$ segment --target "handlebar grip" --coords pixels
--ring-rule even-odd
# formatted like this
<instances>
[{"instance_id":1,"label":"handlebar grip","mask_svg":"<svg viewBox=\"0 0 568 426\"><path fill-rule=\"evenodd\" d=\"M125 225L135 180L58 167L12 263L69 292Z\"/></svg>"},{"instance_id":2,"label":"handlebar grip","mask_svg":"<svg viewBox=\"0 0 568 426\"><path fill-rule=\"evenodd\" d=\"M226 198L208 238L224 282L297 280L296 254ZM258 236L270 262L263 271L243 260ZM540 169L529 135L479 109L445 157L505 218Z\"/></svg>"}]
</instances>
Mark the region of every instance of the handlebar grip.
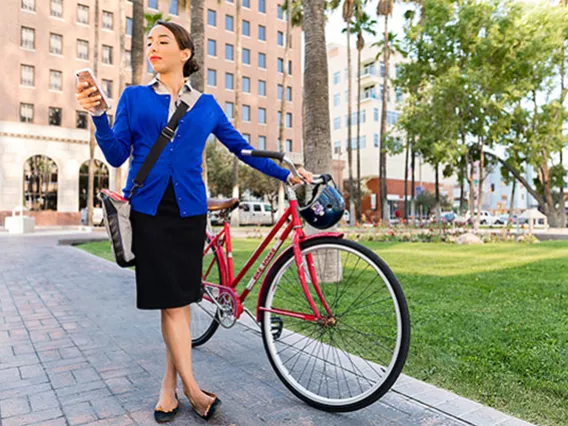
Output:
<instances>
[{"instance_id":1,"label":"handlebar grip","mask_svg":"<svg viewBox=\"0 0 568 426\"><path fill-rule=\"evenodd\" d=\"M249 156L264 158L269 158L281 161L283 161L285 154L284 152L279 152L260 150L242 150L241 153L242 155Z\"/></svg>"}]
</instances>

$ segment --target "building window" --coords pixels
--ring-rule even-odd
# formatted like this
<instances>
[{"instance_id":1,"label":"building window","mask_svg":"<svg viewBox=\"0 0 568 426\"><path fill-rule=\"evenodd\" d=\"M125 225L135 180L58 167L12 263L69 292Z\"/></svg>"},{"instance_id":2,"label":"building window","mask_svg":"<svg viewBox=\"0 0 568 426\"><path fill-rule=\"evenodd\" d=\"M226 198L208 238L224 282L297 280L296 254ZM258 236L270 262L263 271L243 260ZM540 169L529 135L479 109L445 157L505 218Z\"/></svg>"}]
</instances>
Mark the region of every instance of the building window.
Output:
<instances>
[{"instance_id":1,"label":"building window","mask_svg":"<svg viewBox=\"0 0 568 426\"><path fill-rule=\"evenodd\" d=\"M258 60L258 66L259 68L266 69L266 54L263 53L259 53Z\"/></svg>"},{"instance_id":2,"label":"building window","mask_svg":"<svg viewBox=\"0 0 568 426\"><path fill-rule=\"evenodd\" d=\"M216 11L209 9L208 8L207 15L207 22L209 26L217 27L216 26Z\"/></svg>"},{"instance_id":3,"label":"building window","mask_svg":"<svg viewBox=\"0 0 568 426\"><path fill-rule=\"evenodd\" d=\"M61 108L53 107L49 107L48 112L48 117L49 125L56 126L61 126L61 118L62 112Z\"/></svg>"},{"instance_id":4,"label":"building window","mask_svg":"<svg viewBox=\"0 0 568 426\"><path fill-rule=\"evenodd\" d=\"M35 29L27 27L21 27L21 46L22 48L34 50L35 48Z\"/></svg>"},{"instance_id":5,"label":"building window","mask_svg":"<svg viewBox=\"0 0 568 426\"><path fill-rule=\"evenodd\" d=\"M290 102L292 101L292 88L288 86L286 89L286 100Z\"/></svg>"},{"instance_id":6,"label":"building window","mask_svg":"<svg viewBox=\"0 0 568 426\"><path fill-rule=\"evenodd\" d=\"M264 13L266 13L266 9L265 0L259 0L258 3L258 8L259 12Z\"/></svg>"},{"instance_id":7,"label":"building window","mask_svg":"<svg viewBox=\"0 0 568 426\"><path fill-rule=\"evenodd\" d=\"M225 18L225 29L228 31L234 31L234 21L233 16L229 15L226 15Z\"/></svg>"},{"instance_id":8,"label":"building window","mask_svg":"<svg viewBox=\"0 0 568 426\"><path fill-rule=\"evenodd\" d=\"M47 210L57 210L57 192L58 172L56 164L51 158L41 155L37 155L27 159L24 165L24 177L23 190L25 207L32 211Z\"/></svg>"},{"instance_id":9,"label":"building window","mask_svg":"<svg viewBox=\"0 0 568 426\"><path fill-rule=\"evenodd\" d=\"M158 9L158 0L148 0L148 7L154 9Z\"/></svg>"},{"instance_id":10,"label":"building window","mask_svg":"<svg viewBox=\"0 0 568 426\"><path fill-rule=\"evenodd\" d=\"M379 135L378 133L374 133L373 138L373 144L375 148L378 148L379 146Z\"/></svg>"},{"instance_id":11,"label":"building window","mask_svg":"<svg viewBox=\"0 0 568 426\"><path fill-rule=\"evenodd\" d=\"M339 106L340 104L340 93L335 93L334 96L334 106Z\"/></svg>"},{"instance_id":12,"label":"building window","mask_svg":"<svg viewBox=\"0 0 568 426\"><path fill-rule=\"evenodd\" d=\"M379 122L379 110L378 108L374 108L373 113L374 120L375 122Z\"/></svg>"},{"instance_id":13,"label":"building window","mask_svg":"<svg viewBox=\"0 0 568 426\"><path fill-rule=\"evenodd\" d=\"M251 110L249 105L243 105L242 109L242 113L243 121L250 122L251 120L251 116L250 114Z\"/></svg>"},{"instance_id":14,"label":"building window","mask_svg":"<svg viewBox=\"0 0 568 426\"><path fill-rule=\"evenodd\" d=\"M278 111L277 114L277 126L280 127L281 127L282 114L281 111ZM279 150L280 148L280 140L279 142Z\"/></svg>"},{"instance_id":15,"label":"building window","mask_svg":"<svg viewBox=\"0 0 568 426\"><path fill-rule=\"evenodd\" d=\"M31 123L33 123L34 115L34 105L32 104L24 103L20 103L20 122Z\"/></svg>"},{"instance_id":16,"label":"building window","mask_svg":"<svg viewBox=\"0 0 568 426\"><path fill-rule=\"evenodd\" d=\"M170 0L170 4L169 13L173 15L178 15L179 13L179 11L178 0Z\"/></svg>"},{"instance_id":17,"label":"building window","mask_svg":"<svg viewBox=\"0 0 568 426\"><path fill-rule=\"evenodd\" d=\"M243 0L242 2L242 6L246 8L250 8L250 0Z\"/></svg>"},{"instance_id":18,"label":"building window","mask_svg":"<svg viewBox=\"0 0 568 426\"><path fill-rule=\"evenodd\" d=\"M288 75L292 75L292 62L290 59L288 62Z\"/></svg>"},{"instance_id":19,"label":"building window","mask_svg":"<svg viewBox=\"0 0 568 426\"><path fill-rule=\"evenodd\" d=\"M35 11L35 0L22 0L21 5L21 9L27 11Z\"/></svg>"},{"instance_id":20,"label":"building window","mask_svg":"<svg viewBox=\"0 0 568 426\"><path fill-rule=\"evenodd\" d=\"M225 112L228 118L233 119L234 117L234 104L231 102L225 102Z\"/></svg>"},{"instance_id":21,"label":"building window","mask_svg":"<svg viewBox=\"0 0 568 426\"><path fill-rule=\"evenodd\" d=\"M285 144L285 152L291 152L292 150L292 140L288 139L286 139Z\"/></svg>"},{"instance_id":22,"label":"building window","mask_svg":"<svg viewBox=\"0 0 568 426\"><path fill-rule=\"evenodd\" d=\"M380 77L384 77L385 75L385 66L384 62L380 62Z\"/></svg>"},{"instance_id":23,"label":"building window","mask_svg":"<svg viewBox=\"0 0 568 426\"><path fill-rule=\"evenodd\" d=\"M101 87L105 95L109 98L113 98L113 84L112 80L103 79L102 82L102 87Z\"/></svg>"},{"instance_id":24,"label":"building window","mask_svg":"<svg viewBox=\"0 0 568 426\"><path fill-rule=\"evenodd\" d=\"M112 12L104 11L103 10L102 19L102 27L105 29L109 30L113 30L114 21Z\"/></svg>"},{"instance_id":25,"label":"building window","mask_svg":"<svg viewBox=\"0 0 568 426\"><path fill-rule=\"evenodd\" d=\"M248 77L243 77L242 82L242 89L243 93L250 93L250 78Z\"/></svg>"},{"instance_id":26,"label":"building window","mask_svg":"<svg viewBox=\"0 0 568 426\"><path fill-rule=\"evenodd\" d=\"M259 25L258 28L258 40L261 41L266 41L266 27L262 25Z\"/></svg>"},{"instance_id":27,"label":"building window","mask_svg":"<svg viewBox=\"0 0 568 426\"><path fill-rule=\"evenodd\" d=\"M258 149L261 150L266 150L266 137L264 136L259 136L258 141Z\"/></svg>"},{"instance_id":28,"label":"building window","mask_svg":"<svg viewBox=\"0 0 568 426\"><path fill-rule=\"evenodd\" d=\"M62 72L60 71L54 70L50 70L50 72L49 77L50 75L49 86L50 90L62 91Z\"/></svg>"},{"instance_id":29,"label":"building window","mask_svg":"<svg viewBox=\"0 0 568 426\"><path fill-rule=\"evenodd\" d=\"M216 40L208 39L207 48L208 55L212 56L216 56L217 55L216 48Z\"/></svg>"},{"instance_id":30,"label":"building window","mask_svg":"<svg viewBox=\"0 0 568 426\"><path fill-rule=\"evenodd\" d=\"M340 117L335 117L334 120L334 130L336 130L340 129L341 123L340 125L341 121Z\"/></svg>"},{"instance_id":31,"label":"building window","mask_svg":"<svg viewBox=\"0 0 568 426\"><path fill-rule=\"evenodd\" d=\"M333 84L335 85L340 83L340 72L338 71L333 73Z\"/></svg>"},{"instance_id":32,"label":"building window","mask_svg":"<svg viewBox=\"0 0 568 426\"><path fill-rule=\"evenodd\" d=\"M340 154L341 152L341 142L339 141L334 141L334 151L333 149L334 154Z\"/></svg>"},{"instance_id":33,"label":"building window","mask_svg":"<svg viewBox=\"0 0 568 426\"><path fill-rule=\"evenodd\" d=\"M387 111L387 124L390 125L395 125L398 120L400 114L396 112L391 111Z\"/></svg>"},{"instance_id":34,"label":"building window","mask_svg":"<svg viewBox=\"0 0 568 426\"><path fill-rule=\"evenodd\" d=\"M250 49L246 48L243 48L242 53L242 60L243 64L248 65L250 65L251 61L250 56Z\"/></svg>"},{"instance_id":35,"label":"building window","mask_svg":"<svg viewBox=\"0 0 568 426\"><path fill-rule=\"evenodd\" d=\"M234 75L231 73L225 73L225 88L227 89L234 90Z\"/></svg>"},{"instance_id":36,"label":"building window","mask_svg":"<svg viewBox=\"0 0 568 426\"><path fill-rule=\"evenodd\" d=\"M58 34L50 33L50 53L60 55L62 55L62 36Z\"/></svg>"},{"instance_id":37,"label":"building window","mask_svg":"<svg viewBox=\"0 0 568 426\"><path fill-rule=\"evenodd\" d=\"M207 82L208 86L211 86L216 87L217 83L217 78L216 80L217 74L216 70L210 69L208 69L207 74Z\"/></svg>"},{"instance_id":38,"label":"building window","mask_svg":"<svg viewBox=\"0 0 568 426\"><path fill-rule=\"evenodd\" d=\"M62 4L63 0L51 0L50 8L50 12L51 16L61 18L63 14L63 9L62 11L63 6Z\"/></svg>"},{"instance_id":39,"label":"building window","mask_svg":"<svg viewBox=\"0 0 568 426\"><path fill-rule=\"evenodd\" d=\"M250 146L250 134L246 133L243 133L242 135L243 137Z\"/></svg>"},{"instance_id":40,"label":"building window","mask_svg":"<svg viewBox=\"0 0 568 426\"><path fill-rule=\"evenodd\" d=\"M280 84L278 84L277 87L277 96L278 100L281 100L283 95L283 86Z\"/></svg>"},{"instance_id":41,"label":"building window","mask_svg":"<svg viewBox=\"0 0 568 426\"><path fill-rule=\"evenodd\" d=\"M277 42L278 46L284 46L284 36L283 32L279 31L277 33Z\"/></svg>"},{"instance_id":42,"label":"building window","mask_svg":"<svg viewBox=\"0 0 568 426\"><path fill-rule=\"evenodd\" d=\"M261 124L266 124L266 109L262 107L259 107L258 110L258 123Z\"/></svg>"},{"instance_id":43,"label":"building window","mask_svg":"<svg viewBox=\"0 0 568 426\"><path fill-rule=\"evenodd\" d=\"M132 67L132 58L131 51L129 50L125 50L125 54L124 59L125 63L124 66L129 69L133 68Z\"/></svg>"},{"instance_id":44,"label":"building window","mask_svg":"<svg viewBox=\"0 0 568 426\"><path fill-rule=\"evenodd\" d=\"M25 65L21 65L21 85L33 87L35 84L35 69L33 66Z\"/></svg>"},{"instance_id":45,"label":"building window","mask_svg":"<svg viewBox=\"0 0 568 426\"><path fill-rule=\"evenodd\" d=\"M85 5L79 4L77 6L77 22L83 24L89 24L89 7Z\"/></svg>"},{"instance_id":46,"label":"building window","mask_svg":"<svg viewBox=\"0 0 568 426\"><path fill-rule=\"evenodd\" d=\"M105 64L112 65L113 63L113 49L111 46L103 45L102 48L102 63Z\"/></svg>"},{"instance_id":47,"label":"building window","mask_svg":"<svg viewBox=\"0 0 568 426\"><path fill-rule=\"evenodd\" d=\"M87 129L88 125L88 115L86 112L82 111L77 111L76 122L76 128L81 129Z\"/></svg>"},{"instance_id":48,"label":"building window","mask_svg":"<svg viewBox=\"0 0 568 426\"><path fill-rule=\"evenodd\" d=\"M132 36L133 27L133 23L132 18L128 17L126 19L126 35L131 36Z\"/></svg>"},{"instance_id":49,"label":"building window","mask_svg":"<svg viewBox=\"0 0 568 426\"><path fill-rule=\"evenodd\" d=\"M281 58L277 58L277 72L282 73L284 72L284 68L283 70L284 64L284 60Z\"/></svg>"},{"instance_id":50,"label":"building window","mask_svg":"<svg viewBox=\"0 0 568 426\"><path fill-rule=\"evenodd\" d=\"M280 5L277 5L277 18L281 20L284 20L284 13L282 5L278 4Z\"/></svg>"},{"instance_id":51,"label":"building window","mask_svg":"<svg viewBox=\"0 0 568 426\"><path fill-rule=\"evenodd\" d=\"M245 36L250 37L250 22L246 20L243 20L242 25L242 34Z\"/></svg>"},{"instance_id":52,"label":"building window","mask_svg":"<svg viewBox=\"0 0 568 426\"><path fill-rule=\"evenodd\" d=\"M89 46L88 41L82 40L77 40L77 58L80 59L88 60L89 58Z\"/></svg>"},{"instance_id":53,"label":"building window","mask_svg":"<svg viewBox=\"0 0 568 426\"><path fill-rule=\"evenodd\" d=\"M285 124L286 128L291 128L292 126L292 113L286 113L285 120Z\"/></svg>"},{"instance_id":54,"label":"building window","mask_svg":"<svg viewBox=\"0 0 568 426\"><path fill-rule=\"evenodd\" d=\"M233 61L234 59L234 46L231 44L226 44L225 47L225 59Z\"/></svg>"},{"instance_id":55,"label":"building window","mask_svg":"<svg viewBox=\"0 0 568 426\"><path fill-rule=\"evenodd\" d=\"M396 102L398 103L402 102L403 98L403 94L401 88L399 87L398 86L395 90L396 98Z\"/></svg>"},{"instance_id":56,"label":"building window","mask_svg":"<svg viewBox=\"0 0 568 426\"><path fill-rule=\"evenodd\" d=\"M258 94L261 96L266 96L266 82L263 80L259 80L258 83Z\"/></svg>"},{"instance_id":57,"label":"building window","mask_svg":"<svg viewBox=\"0 0 568 426\"><path fill-rule=\"evenodd\" d=\"M81 165L79 171L79 211L87 206L88 198L89 160L85 160ZM100 188L109 188L109 171L107 166L102 161L95 159L94 162L94 179L93 192L97 191ZM101 207L101 201L94 195L94 207Z\"/></svg>"}]
</instances>

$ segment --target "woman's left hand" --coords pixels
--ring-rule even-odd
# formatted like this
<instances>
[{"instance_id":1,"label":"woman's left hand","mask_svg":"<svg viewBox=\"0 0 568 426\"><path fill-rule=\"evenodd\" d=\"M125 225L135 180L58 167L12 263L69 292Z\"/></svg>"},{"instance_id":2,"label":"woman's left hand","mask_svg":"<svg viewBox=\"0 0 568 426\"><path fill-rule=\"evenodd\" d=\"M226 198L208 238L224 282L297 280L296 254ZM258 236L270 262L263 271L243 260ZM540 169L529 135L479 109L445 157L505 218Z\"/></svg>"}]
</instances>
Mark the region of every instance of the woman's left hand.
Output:
<instances>
[{"instance_id":1,"label":"woman's left hand","mask_svg":"<svg viewBox=\"0 0 568 426\"><path fill-rule=\"evenodd\" d=\"M303 181L310 183L312 182L313 173L306 170L302 167L301 167L297 169L297 170L299 174L303 179L303 180L295 176L291 173L288 177L288 183L293 184L300 184L305 182Z\"/></svg>"}]
</instances>

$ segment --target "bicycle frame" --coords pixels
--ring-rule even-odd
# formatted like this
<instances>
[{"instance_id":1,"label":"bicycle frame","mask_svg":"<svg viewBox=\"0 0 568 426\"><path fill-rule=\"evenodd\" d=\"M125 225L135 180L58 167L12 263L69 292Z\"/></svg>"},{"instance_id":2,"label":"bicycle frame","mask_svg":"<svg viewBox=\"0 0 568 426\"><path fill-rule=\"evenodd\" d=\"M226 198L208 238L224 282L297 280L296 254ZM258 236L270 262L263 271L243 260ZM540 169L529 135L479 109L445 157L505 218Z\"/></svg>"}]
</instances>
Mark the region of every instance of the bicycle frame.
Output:
<instances>
[{"instance_id":1,"label":"bicycle frame","mask_svg":"<svg viewBox=\"0 0 568 426\"><path fill-rule=\"evenodd\" d=\"M295 197L295 193L287 187L289 194L289 206L281 217L249 258L235 278L234 273L233 256L229 221L224 221L222 230L217 235L207 232L210 239L204 250L204 257L210 249L217 253L220 266L221 282L228 283L220 287L229 287L236 293L236 287L260 256L262 252L274 238L279 231L284 228L282 232L243 291L237 298L241 305L247 297L290 234L293 233L292 240L292 247L301 287L313 313L304 313L275 309L267 309L257 306L257 321L261 311L269 311L280 315L300 318L309 321L324 321L332 316L331 309L326 302L318 282L312 254L305 255L310 280L322 305L326 312L322 317L309 290L300 248L302 242L310 238L304 233L301 220L298 213L298 203ZM317 236L340 236L343 234L332 232L318 234ZM242 308L238 308L237 319L242 312ZM203 274L208 274L213 264ZM223 253L223 244L226 248ZM290 217L290 222L286 224Z\"/></svg>"}]
</instances>

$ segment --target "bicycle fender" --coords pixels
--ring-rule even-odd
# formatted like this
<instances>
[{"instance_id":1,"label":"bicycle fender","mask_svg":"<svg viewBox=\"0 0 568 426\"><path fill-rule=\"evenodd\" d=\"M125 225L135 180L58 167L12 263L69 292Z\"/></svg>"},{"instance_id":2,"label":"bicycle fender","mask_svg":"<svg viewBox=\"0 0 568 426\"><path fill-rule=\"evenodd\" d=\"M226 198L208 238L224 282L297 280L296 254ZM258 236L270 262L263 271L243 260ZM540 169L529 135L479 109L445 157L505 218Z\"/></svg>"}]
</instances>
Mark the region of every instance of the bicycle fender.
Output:
<instances>
[{"instance_id":1,"label":"bicycle fender","mask_svg":"<svg viewBox=\"0 0 568 426\"><path fill-rule=\"evenodd\" d=\"M270 284L268 281L272 274L273 269L277 265L279 265L279 261L288 253L293 250L293 245L290 245L276 257L272 264L266 273L259 291L258 296L256 312L256 320L260 322L260 304L262 296L267 289ZM301 244L305 242L329 237L342 238L344 237L344 233L338 232L324 232L306 236L300 242Z\"/></svg>"}]
</instances>

